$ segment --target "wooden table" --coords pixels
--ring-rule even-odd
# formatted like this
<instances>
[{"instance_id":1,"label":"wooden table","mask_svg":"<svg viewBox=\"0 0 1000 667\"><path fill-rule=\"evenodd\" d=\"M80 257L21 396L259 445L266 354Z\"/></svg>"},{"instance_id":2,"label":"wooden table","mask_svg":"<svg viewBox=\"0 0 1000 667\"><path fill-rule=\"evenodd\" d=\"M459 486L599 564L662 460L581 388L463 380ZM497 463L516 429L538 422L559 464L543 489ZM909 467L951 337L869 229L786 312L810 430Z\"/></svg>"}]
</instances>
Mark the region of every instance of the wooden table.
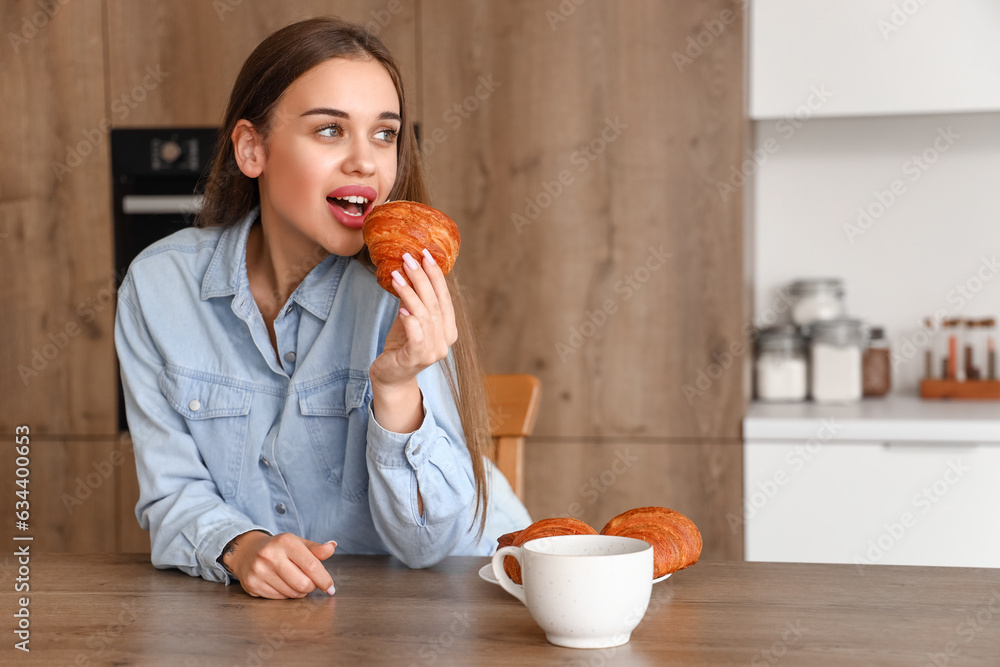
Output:
<instances>
[{"instance_id":1,"label":"wooden table","mask_svg":"<svg viewBox=\"0 0 1000 667\"><path fill-rule=\"evenodd\" d=\"M266 665L595 665L992 665L1000 665L1000 570L873 566L860 573L855 566L838 565L703 562L655 585L648 613L626 646L602 650L577 650L550 646L524 607L500 588L477 577L485 558L450 558L432 569L411 571L391 557L334 556L326 563L338 586L335 598L318 593L301 600L271 601L248 597L237 585L226 587L172 571L155 570L141 554L32 555L30 578L30 656L12 648L16 638L5 630L0 663L21 665L166 665L175 666ZM17 604L10 572L5 575L2 616L8 629Z\"/></svg>"}]
</instances>

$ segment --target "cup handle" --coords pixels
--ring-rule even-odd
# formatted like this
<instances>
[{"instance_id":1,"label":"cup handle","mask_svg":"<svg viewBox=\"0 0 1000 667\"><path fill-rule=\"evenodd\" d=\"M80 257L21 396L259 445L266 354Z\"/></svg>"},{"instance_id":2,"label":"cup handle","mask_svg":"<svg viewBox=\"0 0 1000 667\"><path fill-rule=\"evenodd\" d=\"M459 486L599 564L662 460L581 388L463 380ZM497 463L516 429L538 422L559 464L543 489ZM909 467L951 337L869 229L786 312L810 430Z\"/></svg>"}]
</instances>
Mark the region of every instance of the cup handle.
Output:
<instances>
[{"instance_id":1,"label":"cup handle","mask_svg":"<svg viewBox=\"0 0 1000 667\"><path fill-rule=\"evenodd\" d=\"M503 561L505 556L509 555L515 558L521 566L523 574L524 568L523 563L521 559L522 551L521 547L509 546L499 548L492 558L492 566L493 572L498 582L504 590L521 601L521 602L526 605L524 590L523 586L515 583L507 574L504 568Z\"/></svg>"}]
</instances>

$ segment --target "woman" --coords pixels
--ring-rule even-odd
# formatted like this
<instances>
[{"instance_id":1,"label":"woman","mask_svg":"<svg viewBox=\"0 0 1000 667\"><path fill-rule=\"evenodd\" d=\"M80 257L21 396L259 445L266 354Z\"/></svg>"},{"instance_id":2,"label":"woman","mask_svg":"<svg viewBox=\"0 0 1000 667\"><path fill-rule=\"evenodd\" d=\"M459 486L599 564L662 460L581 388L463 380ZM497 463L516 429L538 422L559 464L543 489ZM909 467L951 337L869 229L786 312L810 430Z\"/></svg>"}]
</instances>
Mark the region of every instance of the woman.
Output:
<instances>
[{"instance_id":1,"label":"woman","mask_svg":"<svg viewBox=\"0 0 1000 667\"><path fill-rule=\"evenodd\" d=\"M140 486L137 518L150 532L153 564L228 583L233 574L250 595L272 598L301 597L318 588L333 595L333 582L321 563L338 548L349 553L391 553L411 567L426 567L451 554L490 554L500 534L525 527L531 518L485 454L490 441L482 379L468 317L451 276L445 278L430 256L405 257L405 275L395 275L399 300L377 286L360 228L371 207L393 198L428 202L398 69L383 43L357 26L330 19L312 19L283 28L263 41L245 62L231 94L197 229L186 229L150 246L135 259L119 291L116 338Z\"/></svg>"}]
</instances>

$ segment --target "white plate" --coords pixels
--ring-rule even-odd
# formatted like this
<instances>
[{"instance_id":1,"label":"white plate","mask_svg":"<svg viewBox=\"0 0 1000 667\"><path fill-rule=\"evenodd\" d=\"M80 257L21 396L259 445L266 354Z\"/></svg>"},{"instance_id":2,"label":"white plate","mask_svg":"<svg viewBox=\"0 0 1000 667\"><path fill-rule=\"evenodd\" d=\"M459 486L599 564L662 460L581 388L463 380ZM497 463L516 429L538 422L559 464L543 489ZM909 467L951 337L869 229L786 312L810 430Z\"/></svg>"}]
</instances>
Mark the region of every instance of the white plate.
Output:
<instances>
[{"instance_id":1,"label":"white plate","mask_svg":"<svg viewBox=\"0 0 1000 667\"><path fill-rule=\"evenodd\" d=\"M490 583L500 585L494 574L492 568L492 564L488 563L481 568L478 572L480 578ZM669 573L658 578L653 579L653 583L658 583L670 577L672 573Z\"/></svg>"}]
</instances>

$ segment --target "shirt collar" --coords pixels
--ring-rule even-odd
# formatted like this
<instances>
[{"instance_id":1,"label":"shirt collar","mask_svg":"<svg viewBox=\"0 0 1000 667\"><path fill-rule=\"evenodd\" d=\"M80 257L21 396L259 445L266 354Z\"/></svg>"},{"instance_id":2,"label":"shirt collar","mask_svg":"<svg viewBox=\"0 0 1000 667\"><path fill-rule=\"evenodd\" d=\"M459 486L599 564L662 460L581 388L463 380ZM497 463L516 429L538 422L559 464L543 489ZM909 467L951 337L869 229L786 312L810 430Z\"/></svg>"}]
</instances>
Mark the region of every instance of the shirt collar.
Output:
<instances>
[{"instance_id":1,"label":"shirt collar","mask_svg":"<svg viewBox=\"0 0 1000 667\"><path fill-rule=\"evenodd\" d=\"M201 300L217 297L244 295L252 299L246 268L246 249L250 229L259 216L259 209L254 208L242 222L224 228L203 280L201 291ZM341 278L351 258L330 254L310 271L293 292L291 299L317 317L325 321L329 315Z\"/></svg>"}]
</instances>

